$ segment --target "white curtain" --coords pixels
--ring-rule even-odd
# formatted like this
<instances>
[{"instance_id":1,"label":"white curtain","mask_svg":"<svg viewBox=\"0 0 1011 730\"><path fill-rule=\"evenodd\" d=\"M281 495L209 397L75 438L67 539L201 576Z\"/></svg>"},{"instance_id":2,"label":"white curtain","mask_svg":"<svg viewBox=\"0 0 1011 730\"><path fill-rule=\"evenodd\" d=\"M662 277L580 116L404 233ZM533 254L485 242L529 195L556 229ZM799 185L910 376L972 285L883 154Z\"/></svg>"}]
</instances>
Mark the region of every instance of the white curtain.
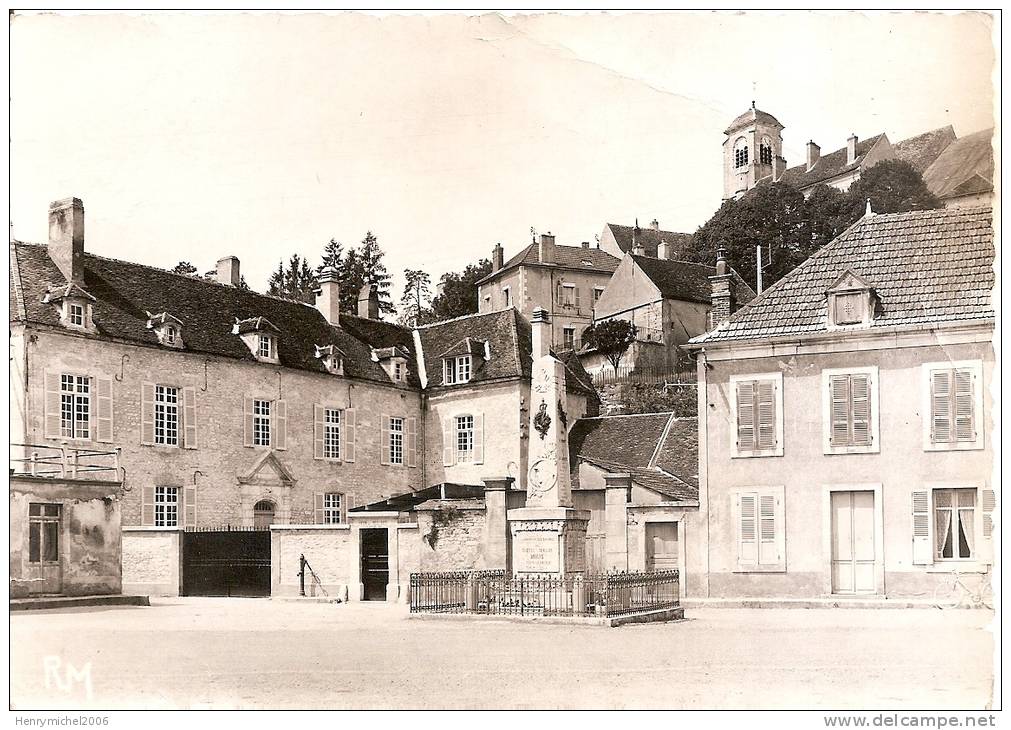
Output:
<instances>
[{"instance_id":1,"label":"white curtain","mask_svg":"<svg viewBox=\"0 0 1011 730\"><path fill-rule=\"evenodd\" d=\"M973 530L974 524L974 510L970 509L961 509L959 512L959 522L962 533L969 548L969 555L963 555L960 557L971 557L975 555L974 542L974 534Z\"/></svg>"},{"instance_id":2,"label":"white curtain","mask_svg":"<svg viewBox=\"0 0 1011 730\"><path fill-rule=\"evenodd\" d=\"M950 510L939 509L935 511L936 527L935 531L936 549L936 554L938 558L949 557L943 554L944 547L950 538L950 534L952 517Z\"/></svg>"}]
</instances>

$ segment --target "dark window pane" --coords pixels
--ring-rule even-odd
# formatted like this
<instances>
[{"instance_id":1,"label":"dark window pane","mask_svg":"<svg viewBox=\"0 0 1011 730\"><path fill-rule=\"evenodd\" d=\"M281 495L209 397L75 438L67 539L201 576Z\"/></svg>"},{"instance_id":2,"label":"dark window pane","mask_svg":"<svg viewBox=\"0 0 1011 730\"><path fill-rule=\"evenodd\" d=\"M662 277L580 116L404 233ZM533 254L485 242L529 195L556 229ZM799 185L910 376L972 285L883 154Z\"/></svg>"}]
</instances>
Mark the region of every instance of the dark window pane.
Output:
<instances>
[{"instance_id":1,"label":"dark window pane","mask_svg":"<svg viewBox=\"0 0 1011 730\"><path fill-rule=\"evenodd\" d=\"M59 556L59 522L44 522L45 534L43 560L46 562L54 562L58 560Z\"/></svg>"},{"instance_id":2,"label":"dark window pane","mask_svg":"<svg viewBox=\"0 0 1011 730\"><path fill-rule=\"evenodd\" d=\"M60 513L60 505L56 504L48 504L44 506L44 515L54 517L59 517Z\"/></svg>"},{"instance_id":3,"label":"dark window pane","mask_svg":"<svg viewBox=\"0 0 1011 730\"><path fill-rule=\"evenodd\" d=\"M40 562L41 542L41 523L37 522L31 522L29 529L29 562L36 563Z\"/></svg>"},{"instance_id":4,"label":"dark window pane","mask_svg":"<svg viewBox=\"0 0 1011 730\"><path fill-rule=\"evenodd\" d=\"M43 505L35 503L30 504L29 513L30 516L40 516L42 513L42 509Z\"/></svg>"}]
</instances>

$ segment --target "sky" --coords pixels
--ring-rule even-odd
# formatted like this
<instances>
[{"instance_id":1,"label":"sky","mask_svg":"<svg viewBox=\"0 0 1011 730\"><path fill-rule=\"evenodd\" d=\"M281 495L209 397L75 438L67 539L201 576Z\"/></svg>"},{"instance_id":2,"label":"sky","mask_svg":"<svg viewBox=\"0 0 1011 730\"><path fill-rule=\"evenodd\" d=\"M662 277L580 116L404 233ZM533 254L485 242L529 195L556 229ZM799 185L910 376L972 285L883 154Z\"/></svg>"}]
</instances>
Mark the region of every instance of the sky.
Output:
<instances>
[{"instance_id":1,"label":"sky","mask_svg":"<svg viewBox=\"0 0 1011 730\"><path fill-rule=\"evenodd\" d=\"M826 153L841 147L852 132L862 139L884 131L892 142L951 123L959 136L994 126L992 21L987 15L919 13L669 13L654 14L420 15L303 14L19 15L11 23L11 233L16 240L46 241L48 202L75 195L85 202L87 252L168 268L185 259L207 272L222 255L237 255L248 283L261 292L280 259L298 252L315 264L327 240L357 244L368 230L376 232L399 292L404 268L425 269L433 279L487 256L500 241L508 258L530 242L531 230L555 233L558 244L592 243L605 224L658 221L665 230L694 232L721 204L723 129L753 101L782 122L787 165L802 163L806 141L814 139Z\"/></svg>"}]
</instances>

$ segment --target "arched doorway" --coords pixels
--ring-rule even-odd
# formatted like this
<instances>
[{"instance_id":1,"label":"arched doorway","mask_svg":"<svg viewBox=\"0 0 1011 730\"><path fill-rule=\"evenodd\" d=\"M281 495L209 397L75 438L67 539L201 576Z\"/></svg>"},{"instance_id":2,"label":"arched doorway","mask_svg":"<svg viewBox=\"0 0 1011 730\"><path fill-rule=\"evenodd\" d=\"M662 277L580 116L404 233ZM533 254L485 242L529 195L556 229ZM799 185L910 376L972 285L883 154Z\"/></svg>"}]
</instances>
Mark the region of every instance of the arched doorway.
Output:
<instances>
[{"instance_id":1,"label":"arched doorway","mask_svg":"<svg viewBox=\"0 0 1011 730\"><path fill-rule=\"evenodd\" d=\"M275 511L275 507L274 503L268 500L261 500L254 505L253 510L253 526L257 529L269 529L269 527L274 521Z\"/></svg>"}]
</instances>

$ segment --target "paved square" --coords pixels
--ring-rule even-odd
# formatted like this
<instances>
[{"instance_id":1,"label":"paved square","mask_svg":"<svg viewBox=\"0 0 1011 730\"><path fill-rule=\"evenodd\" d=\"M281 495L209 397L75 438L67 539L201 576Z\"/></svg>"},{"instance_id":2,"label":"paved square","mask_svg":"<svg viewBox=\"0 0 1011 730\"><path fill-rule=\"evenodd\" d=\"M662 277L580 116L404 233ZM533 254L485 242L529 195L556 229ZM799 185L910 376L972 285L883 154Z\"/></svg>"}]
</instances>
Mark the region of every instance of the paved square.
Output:
<instances>
[{"instance_id":1,"label":"paved square","mask_svg":"<svg viewBox=\"0 0 1011 730\"><path fill-rule=\"evenodd\" d=\"M901 610L693 609L685 622L615 628L522 624L496 620L433 621L408 619L405 607L380 604L339 605L248 599L155 599L152 606L29 612L11 615L13 709L65 707L126 708L545 708L892 708L983 709L990 698L992 647L988 613L977 611Z\"/></svg>"}]
</instances>

